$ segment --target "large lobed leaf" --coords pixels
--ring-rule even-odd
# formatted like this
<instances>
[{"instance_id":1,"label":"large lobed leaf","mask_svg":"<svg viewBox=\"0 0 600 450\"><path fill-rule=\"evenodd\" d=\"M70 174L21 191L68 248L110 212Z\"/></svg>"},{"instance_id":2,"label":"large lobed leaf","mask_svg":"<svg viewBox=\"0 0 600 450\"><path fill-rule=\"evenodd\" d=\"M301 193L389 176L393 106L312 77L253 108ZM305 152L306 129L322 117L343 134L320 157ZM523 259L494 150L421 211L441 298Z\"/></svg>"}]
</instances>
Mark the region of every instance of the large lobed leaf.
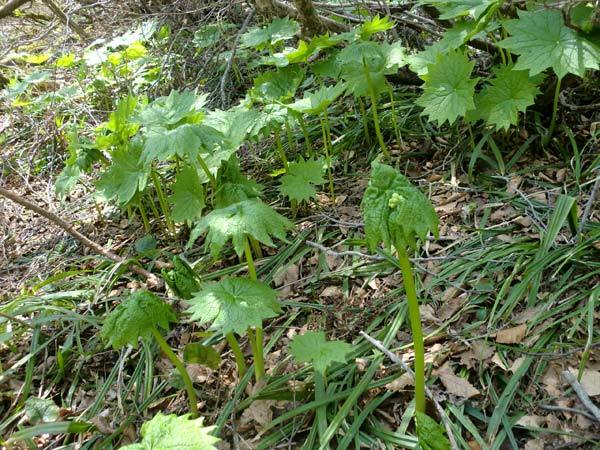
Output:
<instances>
[{"instance_id":1,"label":"large lobed leaf","mask_svg":"<svg viewBox=\"0 0 600 450\"><path fill-rule=\"evenodd\" d=\"M367 243L371 251L375 250L381 241L388 250L392 246L404 248L416 248L416 239L425 240L430 231L437 237L439 220L429 199L422 193L404 176L391 166L373 162L370 181L362 199L361 206L363 213Z\"/></svg>"},{"instance_id":2,"label":"large lobed leaf","mask_svg":"<svg viewBox=\"0 0 600 450\"><path fill-rule=\"evenodd\" d=\"M353 349L351 345L341 341L336 340L332 341L327 341L324 332L318 332L310 331L295 337L290 344L291 353L298 362L312 363L314 370L324 374L331 365L335 362L345 363L347 354Z\"/></svg>"},{"instance_id":3,"label":"large lobed leaf","mask_svg":"<svg viewBox=\"0 0 600 450\"><path fill-rule=\"evenodd\" d=\"M177 320L173 308L149 291L136 291L120 304L105 318L100 336L111 344L113 348L118 349L126 345L130 345L137 348L139 338L150 339L152 329L159 328L169 330L169 323Z\"/></svg>"},{"instance_id":4,"label":"large lobed leaf","mask_svg":"<svg viewBox=\"0 0 600 450\"><path fill-rule=\"evenodd\" d=\"M291 199L299 202L306 201L316 196L316 191L315 186L323 184L325 180L323 177L324 168L322 160L304 159L301 156L298 161L290 163L286 174L281 177L280 192L284 195Z\"/></svg>"},{"instance_id":5,"label":"large lobed leaf","mask_svg":"<svg viewBox=\"0 0 600 450\"><path fill-rule=\"evenodd\" d=\"M513 70L512 66L503 66L495 71L495 77L474 97L476 108L467 113L467 118L471 120L483 119L488 125L494 125L496 129L507 128L517 124L519 112L525 112L527 108L535 103L535 97L539 94L539 90L526 71Z\"/></svg>"},{"instance_id":6,"label":"large lobed leaf","mask_svg":"<svg viewBox=\"0 0 600 450\"><path fill-rule=\"evenodd\" d=\"M452 51L446 54L436 54L435 63L428 66L427 73L421 77L425 80L422 94L415 102L424 108L423 114L428 115L431 121L437 121L440 126L447 120L451 125L459 116L464 116L467 112L475 107L473 100L477 79L469 78L475 63L468 60L466 54L460 51Z\"/></svg>"},{"instance_id":7,"label":"large lobed leaf","mask_svg":"<svg viewBox=\"0 0 600 450\"><path fill-rule=\"evenodd\" d=\"M203 417L191 420L189 414L181 416L171 415L165 415L159 412L148 422L144 423L141 430L142 442L129 445L120 448L127 450L215 450L218 448L213 445L220 440L218 438L209 434L213 431L215 427L205 427L203 424Z\"/></svg>"},{"instance_id":8,"label":"large lobed leaf","mask_svg":"<svg viewBox=\"0 0 600 450\"><path fill-rule=\"evenodd\" d=\"M281 240L285 240L286 232L294 227L293 223L286 218L258 199L247 199L213 211L198 221L191 233L188 247L201 235L207 232L205 243L210 249L212 255L216 257L222 248L231 239L235 251L240 257L244 251L244 245L247 238L251 237L268 246L274 247L271 235Z\"/></svg>"},{"instance_id":9,"label":"large lobed leaf","mask_svg":"<svg viewBox=\"0 0 600 450\"><path fill-rule=\"evenodd\" d=\"M185 166L177 175L173 187L173 192L168 201L172 204L172 217L174 221L179 222L192 221L200 216L205 205L204 191L201 180L196 169L190 166Z\"/></svg>"},{"instance_id":10,"label":"large lobed leaf","mask_svg":"<svg viewBox=\"0 0 600 450\"><path fill-rule=\"evenodd\" d=\"M202 323L212 322L211 329L218 330L225 334L232 332L242 335L250 328L262 327L262 323L264 319L275 317L281 313L281 308L277 300L277 293L267 285L261 282L245 278L229 278L205 286L187 302L192 306L187 310L191 315L192 320Z\"/></svg>"},{"instance_id":11,"label":"large lobed leaf","mask_svg":"<svg viewBox=\"0 0 600 450\"><path fill-rule=\"evenodd\" d=\"M600 48L587 40L575 30L565 25L561 11L545 9L534 11L518 11L519 18L507 21L503 24L510 34L508 38L501 41L499 45L519 55L515 70L529 70L531 75L537 74L551 67L560 79L569 73L583 77L587 69L598 69L600 62Z\"/></svg>"}]
</instances>

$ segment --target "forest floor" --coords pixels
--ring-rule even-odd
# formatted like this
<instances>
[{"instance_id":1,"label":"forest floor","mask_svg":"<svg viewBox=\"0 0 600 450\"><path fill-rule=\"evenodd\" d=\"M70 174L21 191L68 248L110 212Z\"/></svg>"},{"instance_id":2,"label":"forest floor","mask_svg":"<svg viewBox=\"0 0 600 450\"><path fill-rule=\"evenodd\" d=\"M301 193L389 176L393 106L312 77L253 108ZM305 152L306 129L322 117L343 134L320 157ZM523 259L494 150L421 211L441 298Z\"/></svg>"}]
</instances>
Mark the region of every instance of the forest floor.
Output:
<instances>
[{"instance_id":1,"label":"forest floor","mask_svg":"<svg viewBox=\"0 0 600 450\"><path fill-rule=\"evenodd\" d=\"M398 109L403 118L401 143L389 134L390 164L400 170L430 198L440 219L439 239L430 238L413 258L425 337L428 384L437 402L443 405L461 449L523 449L599 448L600 424L561 374L566 370L579 375L582 388L596 404L600 398L600 352L598 345L600 262L600 212L595 202L582 230L569 219L575 204L580 215L588 207L597 175L599 111L561 109L561 124L573 132L564 147L542 148L535 126L529 123L494 137L498 153L469 145L467 129L436 129L421 124L414 104L414 87L398 87ZM314 329L353 345L351 356L331 373L329 396L341 396L329 406L329 421L339 420L340 438L353 426L353 418L369 412L353 444L367 448L414 448L411 412L414 407L412 380L389 360L381 359L360 333L375 335L393 323L402 324L388 346L409 365L414 358L400 271L383 256L366 252L360 203L369 179L369 162L375 154L372 145L357 138L344 145L345 135L362 133L360 122L346 130L344 110L332 116L333 140L340 139L334 201L324 185L313 200L294 214L288 203L278 196L273 173L279 169L272 139L246 145L237 153L245 173L265 186L261 198L296 223L295 231L256 261L259 278L276 289L285 313L265 325L266 372L277 381L265 391L238 378L234 357L223 341L207 334L205 328L183 320L168 332L169 346L180 350L196 340L213 346L222 356L217 368L191 363L186 367L197 388L200 412L206 424L219 426L220 448L301 448L312 425L313 411L290 414L311 400L310 377L305 366L290 358L286 349L295 336ZM148 346L111 351L97 337L102 318L128 291L149 287L145 280L94 253L46 219L0 195L0 433L9 448L115 448L137 441L142 423L158 413L185 413L186 397L168 359ZM143 248L149 237L141 220L97 199L94 187L97 170L83 176L65 199L55 195L55 183L68 157L67 124L56 111L70 107L69 114L88 137L115 107L118 88L99 88L84 99L34 101L75 81L91 81L75 73L57 73L33 87L27 102L16 106L14 97L0 95L0 185L62 218L94 242L126 258L136 258L148 267L175 254L185 256L202 283L247 271L232 251L214 261L200 244L185 248L190 232L182 226L174 237L153 219L150 254ZM10 55L81 54L85 45L55 19L42 25L32 17L0 19L0 35L11 37L0 43L0 74L23 81L44 64L19 63ZM140 14L114 26L106 12L86 28L91 36L111 40L132 30L131 24L154 18ZM185 53L189 60L165 86L139 89L152 97L192 85L201 61ZM218 108L220 71L202 77L210 102ZM176 21L182 35L198 26L161 13L157 20ZM182 313L184 303L169 290L158 293ZM359 395L347 415L338 415L345 401L356 391ZM243 73L231 95L239 95L251 82ZM273 429L269 424L287 414L292 418ZM155 52L160 55L176 48L163 43ZM244 353L250 355L249 343L241 339Z\"/></svg>"}]
</instances>

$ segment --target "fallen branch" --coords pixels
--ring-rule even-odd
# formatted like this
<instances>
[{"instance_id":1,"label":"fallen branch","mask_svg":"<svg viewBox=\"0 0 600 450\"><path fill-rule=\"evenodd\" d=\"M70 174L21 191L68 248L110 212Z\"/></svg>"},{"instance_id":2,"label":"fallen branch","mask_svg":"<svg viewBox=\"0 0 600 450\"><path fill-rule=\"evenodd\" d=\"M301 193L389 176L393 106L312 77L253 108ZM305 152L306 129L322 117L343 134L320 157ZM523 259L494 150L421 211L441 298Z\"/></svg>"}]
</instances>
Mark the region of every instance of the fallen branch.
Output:
<instances>
[{"instance_id":1,"label":"fallen branch","mask_svg":"<svg viewBox=\"0 0 600 450\"><path fill-rule=\"evenodd\" d=\"M89 248L98 254L119 264L127 263L126 259L104 248L73 228L70 224L55 214L42 208L17 194L4 188L0 187L0 195L9 199L16 203L44 217L62 229L83 245ZM133 272L146 278L150 286L158 288L163 286L163 281L157 276L137 265L130 265L129 269ZM171 266L158 260L155 264L157 268L166 268Z\"/></svg>"},{"instance_id":2,"label":"fallen branch","mask_svg":"<svg viewBox=\"0 0 600 450\"><path fill-rule=\"evenodd\" d=\"M11 16L15 10L31 0L9 0L4 6L0 7L0 19Z\"/></svg>"},{"instance_id":3,"label":"fallen branch","mask_svg":"<svg viewBox=\"0 0 600 450\"><path fill-rule=\"evenodd\" d=\"M362 330L359 334L385 355L394 363L400 365L405 372L414 379L414 373L410 367L400 358L388 349L379 341L373 338ZM459 449L451 428L450 421L444 410L440 404L436 399L432 391L425 385L425 392L428 398L433 402L435 407L446 430L452 450L457 450Z\"/></svg>"},{"instance_id":4,"label":"fallen branch","mask_svg":"<svg viewBox=\"0 0 600 450\"><path fill-rule=\"evenodd\" d=\"M600 422L600 409L592 401L587 393L577 379L571 372L566 370L562 372L562 378L569 383L577 395L580 400L586 408L594 417L596 422Z\"/></svg>"}]
</instances>

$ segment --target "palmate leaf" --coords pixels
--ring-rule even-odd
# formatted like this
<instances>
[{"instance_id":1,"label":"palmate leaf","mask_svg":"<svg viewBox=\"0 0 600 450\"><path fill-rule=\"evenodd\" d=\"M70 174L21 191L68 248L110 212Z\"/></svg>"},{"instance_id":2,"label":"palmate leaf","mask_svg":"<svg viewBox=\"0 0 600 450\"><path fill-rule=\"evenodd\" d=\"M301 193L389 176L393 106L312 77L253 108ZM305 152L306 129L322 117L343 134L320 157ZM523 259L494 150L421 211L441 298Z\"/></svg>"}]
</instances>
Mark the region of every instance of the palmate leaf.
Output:
<instances>
[{"instance_id":1,"label":"palmate leaf","mask_svg":"<svg viewBox=\"0 0 600 450\"><path fill-rule=\"evenodd\" d=\"M172 217L174 221L179 222L191 221L200 216L205 205L204 190L197 170L194 167L186 166L177 174L173 187L173 192L168 201L172 204Z\"/></svg>"},{"instance_id":2,"label":"palmate leaf","mask_svg":"<svg viewBox=\"0 0 600 450\"><path fill-rule=\"evenodd\" d=\"M156 328L169 329L169 323L178 321L172 308L151 292L147 291L136 291L114 309L105 319L101 333L101 337L109 343L115 350L127 345L137 348L139 338L150 340L152 329Z\"/></svg>"},{"instance_id":3,"label":"palmate leaf","mask_svg":"<svg viewBox=\"0 0 600 450\"><path fill-rule=\"evenodd\" d=\"M149 421L143 424L141 431L142 441L139 443L128 445L121 447L122 450L215 450L218 448L213 445L220 440L216 437L209 434L216 428L203 426L204 418L191 419L189 414L181 416L171 415L164 415L160 412Z\"/></svg>"},{"instance_id":4,"label":"palmate leaf","mask_svg":"<svg viewBox=\"0 0 600 450\"><path fill-rule=\"evenodd\" d=\"M96 186L106 199L116 198L121 205L125 205L132 200L136 193L141 192L145 189L150 170L149 165L141 161L140 158L142 152L140 142L135 140L127 147L118 149L113 152L111 164L96 183Z\"/></svg>"},{"instance_id":5,"label":"palmate leaf","mask_svg":"<svg viewBox=\"0 0 600 450\"><path fill-rule=\"evenodd\" d=\"M187 154L194 153L199 149L203 142L201 136L202 128L195 124L183 124L183 125L170 129L158 126L150 128L145 134L146 139L142 158L147 161L154 159L165 161L176 155L183 157Z\"/></svg>"},{"instance_id":6,"label":"palmate leaf","mask_svg":"<svg viewBox=\"0 0 600 450\"><path fill-rule=\"evenodd\" d=\"M419 3L433 6L440 10L442 14L438 17L445 20L448 19L452 19L464 16L469 16L476 20L480 18L490 5L497 2L497 0L424 0Z\"/></svg>"},{"instance_id":7,"label":"palmate leaf","mask_svg":"<svg viewBox=\"0 0 600 450\"><path fill-rule=\"evenodd\" d=\"M338 98L346 90L346 85L340 82L332 86L324 86L313 92L306 91L303 98L285 106L291 110L300 113L315 114L319 114Z\"/></svg>"},{"instance_id":8,"label":"palmate leaf","mask_svg":"<svg viewBox=\"0 0 600 450\"><path fill-rule=\"evenodd\" d=\"M362 40L369 40L371 36L377 33L386 31L394 27L395 22L390 20L388 16L385 16L382 18L377 14L373 19L365 21L359 28L358 32Z\"/></svg>"},{"instance_id":9,"label":"palmate leaf","mask_svg":"<svg viewBox=\"0 0 600 450\"><path fill-rule=\"evenodd\" d=\"M191 319L201 324L212 322L211 329L220 331L224 334L232 332L242 335L246 333L247 329L261 327L264 319L275 317L282 312L281 308L277 300L277 293L267 285L261 282L245 278L228 278L215 283L207 284L187 302L191 305L187 312L191 314Z\"/></svg>"},{"instance_id":10,"label":"palmate leaf","mask_svg":"<svg viewBox=\"0 0 600 450\"><path fill-rule=\"evenodd\" d=\"M300 30L298 23L288 18L276 18L271 23L264 27L253 27L241 36L241 48L255 48L259 50L263 49L271 45L275 45L283 41L293 38Z\"/></svg>"},{"instance_id":11,"label":"palmate leaf","mask_svg":"<svg viewBox=\"0 0 600 450\"><path fill-rule=\"evenodd\" d=\"M387 65L387 61L386 54L383 50L382 46L374 42L367 41L354 43L348 45L338 54L337 61L341 69L340 74L342 78L346 83L348 92L357 97L365 97L370 95L365 68L368 72L375 95L379 95L386 90L387 82L385 77Z\"/></svg>"},{"instance_id":12,"label":"palmate leaf","mask_svg":"<svg viewBox=\"0 0 600 450\"><path fill-rule=\"evenodd\" d=\"M353 349L350 344L340 341L327 341L324 332L319 332L309 331L301 335L296 335L290 344L291 353L298 362L312 363L314 370L324 374L331 365L335 362L344 363L348 354Z\"/></svg>"},{"instance_id":13,"label":"palmate leaf","mask_svg":"<svg viewBox=\"0 0 600 450\"><path fill-rule=\"evenodd\" d=\"M291 199L299 202L306 201L316 196L316 191L315 186L323 184L325 180L323 176L324 169L322 160L317 160L309 159L305 161L301 156L298 161L290 163L286 174L281 177L280 192L284 195Z\"/></svg>"},{"instance_id":14,"label":"palmate leaf","mask_svg":"<svg viewBox=\"0 0 600 450\"><path fill-rule=\"evenodd\" d=\"M273 72L266 72L258 76L254 81L254 86L250 91L250 96L254 99L258 100L264 103L278 101L285 101L293 98L305 75L303 70L296 66L282 68Z\"/></svg>"},{"instance_id":15,"label":"palmate leaf","mask_svg":"<svg viewBox=\"0 0 600 450\"><path fill-rule=\"evenodd\" d=\"M476 108L467 113L467 119L474 121L482 119L489 125L493 125L497 129L503 128L507 129L512 125L517 125L519 111L524 113L528 107L534 104L535 98L540 92L536 85L531 79L527 71L514 70L509 66L505 66L495 71L495 76L474 98Z\"/></svg>"},{"instance_id":16,"label":"palmate leaf","mask_svg":"<svg viewBox=\"0 0 600 450\"><path fill-rule=\"evenodd\" d=\"M415 249L417 238L425 240L429 231L437 237L439 220L429 199L422 193L404 176L393 167L375 162L372 166L371 177L361 203L365 226L365 233L368 246L371 251L375 251L381 241L388 250L391 246Z\"/></svg>"},{"instance_id":17,"label":"palmate leaf","mask_svg":"<svg viewBox=\"0 0 600 450\"><path fill-rule=\"evenodd\" d=\"M428 66L427 74L422 76L425 81L422 94L415 102L424 108L423 114L428 115L430 121L437 121L440 126L447 120L451 125L459 116L464 116L468 110L473 109L475 105L473 99L477 79L469 78L475 63L470 62L465 54L459 51L452 51L446 54L437 54L435 63Z\"/></svg>"},{"instance_id":18,"label":"palmate leaf","mask_svg":"<svg viewBox=\"0 0 600 450\"><path fill-rule=\"evenodd\" d=\"M168 96L160 97L155 100L144 108L138 115L138 119L140 123L147 127L157 126L166 127L176 124L188 116L199 112L206 102L206 96L197 96L195 92L189 90L180 92L176 90L172 90Z\"/></svg>"},{"instance_id":19,"label":"palmate leaf","mask_svg":"<svg viewBox=\"0 0 600 450\"><path fill-rule=\"evenodd\" d=\"M167 284L174 294L181 299L190 299L193 293L198 291L200 287L197 276L192 267L179 256L175 255L172 260L173 264L173 268L170 270L163 269L161 273Z\"/></svg>"},{"instance_id":20,"label":"palmate leaf","mask_svg":"<svg viewBox=\"0 0 600 450\"><path fill-rule=\"evenodd\" d=\"M268 246L274 247L271 235L281 240L285 240L286 232L294 227L293 223L286 218L258 199L249 199L213 211L199 220L197 224L191 232L188 247L201 235L207 232L205 243L210 249L212 255L216 257L227 242L232 239L234 250L239 257L243 254L246 238L251 237Z\"/></svg>"},{"instance_id":21,"label":"palmate leaf","mask_svg":"<svg viewBox=\"0 0 600 450\"><path fill-rule=\"evenodd\" d=\"M583 77L587 69L598 69L600 62L600 48L584 38L581 34L565 25L561 11L557 10L542 9L535 11L526 11L518 10L519 18L507 21L503 24L511 36L499 42L500 46L520 56L515 66L515 70L529 70L531 76L537 74L551 67L560 79L569 73Z\"/></svg>"}]
</instances>

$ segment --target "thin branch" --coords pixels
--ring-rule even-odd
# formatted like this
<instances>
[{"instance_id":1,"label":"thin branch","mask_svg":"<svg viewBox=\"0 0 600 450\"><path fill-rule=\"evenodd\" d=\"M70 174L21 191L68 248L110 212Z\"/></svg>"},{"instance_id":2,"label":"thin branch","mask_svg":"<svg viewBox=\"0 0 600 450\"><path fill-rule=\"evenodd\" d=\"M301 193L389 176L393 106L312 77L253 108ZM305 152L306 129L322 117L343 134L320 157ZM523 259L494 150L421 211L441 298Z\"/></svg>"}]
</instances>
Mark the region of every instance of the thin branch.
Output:
<instances>
[{"instance_id":1,"label":"thin branch","mask_svg":"<svg viewBox=\"0 0 600 450\"><path fill-rule=\"evenodd\" d=\"M594 184L587 203L582 217L580 223L578 231L578 235L581 235L584 229L585 225L588 220L600 186L600 170L597 170L597 177Z\"/></svg>"},{"instance_id":2,"label":"thin branch","mask_svg":"<svg viewBox=\"0 0 600 450\"><path fill-rule=\"evenodd\" d=\"M362 330L359 334L385 355L394 363L400 365L405 372L414 379L414 373L410 367L400 358L384 346L383 343L373 338ZM432 391L425 385L425 392L428 398L433 402L435 407L446 430L451 446L452 450L458 450L459 448L455 439L450 423L450 421L445 411L441 405L436 399Z\"/></svg>"},{"instance_id":3,"label":"thin branch","mask_svg":"<svg viewBox=\"0 0 600 450\"><path fill-rule=\"evenodd\" d=\"M567 371L563 371L562 374L563 379L569 383L577 395L580 400L589 412L593 415L596 422L600 422L600 409L592 401L589 396L577 379L571 372Z\"/></svg>"},{"instance_id":4,"label":"thin branch","mask_svg":"<svg viewBox=\"0 0 600 450\"><path fill-rule=\"evenodd\" d=\"M581 415L593 421L597 420L594 416L586 411L574 408L564 407L553 405L548 405L542 404L538 406L539 408L550 411L554 411L567 412Z\"/></svg>"},{"instance_id":5,"label":"thin branch","mask_svg":"<svg viewBox=\"0 0 600 450\"><path fill-rule=\"evenodd\" d=\"M32 0L9 0L6 4L1 7L0 8L0 19L11 16L16 9L17 9L26 3L30 2Z\"/></svg>"},{"instance_id":6,"label":"thin branch","mask_svg":"<svg viewBox=\"0 0 600 450\"><path fill-rule=\"evenodd\" d=\"M44 217L62 229L82 244L97 253L117 263L127 263L126 259L104 248L73 228L70 224L55 214L35 204L15 193L4 188L0 187L0 195L5 197L38 214ZM128 268L133 272L146 278L151 286L160 287L164 284L160 278L143 268L136 265L132 265ZM164 262L156 261L156 268L165 268L170 266Z\"/></svg>"}]
</instances>

